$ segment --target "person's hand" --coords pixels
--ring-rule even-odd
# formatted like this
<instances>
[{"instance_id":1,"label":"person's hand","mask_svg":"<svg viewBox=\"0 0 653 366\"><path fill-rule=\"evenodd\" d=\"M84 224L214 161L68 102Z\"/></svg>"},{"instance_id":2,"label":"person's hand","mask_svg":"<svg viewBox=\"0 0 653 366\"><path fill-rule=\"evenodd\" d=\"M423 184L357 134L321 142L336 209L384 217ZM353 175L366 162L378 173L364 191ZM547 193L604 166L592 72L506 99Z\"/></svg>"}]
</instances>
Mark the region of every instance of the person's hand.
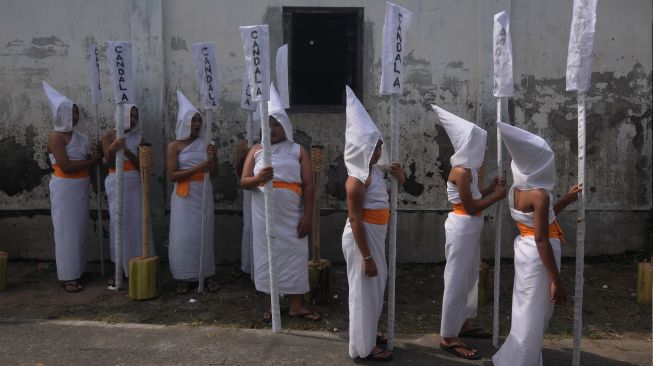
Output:
<instances>
[{"instance_id":1,"label":"person's hand","mask_svg":"<svg viewBox=\"0 0 653 366\"><path fill-rule=\"evenodd\" d=\"M207 144L206 149L206 150L210 157L214 155L216 151L215 146L211 144Z\"/></svg>"},{"instance_id":2,"label":"person's hand","mask_svg":"<svg viewBox=\"0 0 653 366\"><path fill-rule=\"evenodd\" d=\"M572 186L566 194L566 198L571 202L575 202L578 198L579 193L581 193L583 189L582 184L578 184L580 185L576 185Z\"/></svg>"},{"instance_id":3,"label":"person's hand","mask_svg":"<svg viewBox=\"0 0 653 366\"><path fill-rule=\"evenodd\" d=\"M402 187L406 179L406 178L405 174L399 162L392 162L390 166L390 174L396 179L398 183L398 187Z\"/></svg>"},{"instance_id":4,"label":"person's hand","mask_svg":"<svg viewBox=\"0 0 653 366\"><path fill-rule=\"evenodd\" d=\"M274 175L273 168L271 167L265 167L260 170L256 176L258 182L261 183L265 183L273 179Z\"/></svg>"},{"instance_id":5,"label":"person's hand","mask_svg":"<svg viewBox=\"0 0 653 366\"><path fill-rule=\"evenodd\" d=\"M213 163L209 160L206 160L198 165L200 173L201 172L209 172L211 168L212 164Z\"/></svg>"},{"instance_id":6,"label":"person's hand","mask_svg":"<svg viewBox=\"0 0 653 366\"><path fill-rule=\"evenodd\" d=\"M363 259L363 271L365 276L369 277L373 277L377 276L378 272L375 262L373 258L369 258L371 259Z\"/></svg>"},{"instance_id":7,"label":"person's hand","mask_svg":"<svg viewBox=\"0 0 653 366\"><path fill-rule=\"evenodd\" d=\"M125 148L125 137L122 138L118 139L117 139L113 141L109 148L109 150L110 152L115 154L116 152L121 150Z\"/></svg>"},{"instance_id":8,"label":"person's hand","mask_svg":"<svg viewBox=\"0 0 653 366\"><path fill-rule=\"evenodd\" d=\"M500 199L501 199L505 198L507 194L506 189L506 183L505 178L493 178L498 181L497 182L494 188L494 192L496 196Z\"/></svg>"},{"instance_id":9,"label":"person's hand","mask_svg":"<svg viewBox=\"0 0 653 366\"><path fill-rule=\"evenodd\" d=\"M566 291L563 284L561 280L552 281L550 289L551 294L550 301L555 305L564 305L567 301L567 296Z\"/></svg>"},{"instance_id":10,"label":"person's hand","mask_svg":"<svg viewBox=\"0 0 653 366\"><path fill-rule=\"evenodd\" d=\"M300 220L298 225L297 228L298 238L302 238L309 234L312 224L312 217L309 215L304 214Z\"/></svg>"},{"instance_id":11,"label":"person's hand","mask_svg":"<svg viewBox=\"0 0 653 366\"><path fill-rule=\"evenodd\" d=\"M499 183L500 182L500 178L498 177L494 177L491 182L489 186L490 189L493 190L494 190Z\"/></svg>"}]
</instances>

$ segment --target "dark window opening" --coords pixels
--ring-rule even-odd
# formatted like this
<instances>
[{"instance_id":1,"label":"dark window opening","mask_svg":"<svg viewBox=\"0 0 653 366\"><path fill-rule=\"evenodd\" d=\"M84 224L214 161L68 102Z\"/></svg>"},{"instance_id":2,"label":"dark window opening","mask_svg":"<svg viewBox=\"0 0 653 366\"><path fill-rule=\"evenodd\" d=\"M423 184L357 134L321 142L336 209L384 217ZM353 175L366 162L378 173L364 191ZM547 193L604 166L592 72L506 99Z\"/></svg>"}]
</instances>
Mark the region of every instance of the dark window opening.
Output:
<instances>
[{"instance_id":1,"label":"dark window opening","mask_svg":"<svg viewBox=\"0 0 653 366\"><path fill-rule=\"evenodd\" d=\"M295 112L339 112L345 110L345 85L349 85L362 101L362 46L363 8L340 8L322 7L318 8L296 7L283 7L284 42L289 44L289 82L291 110Z\"/></svg>"}]
</instances>

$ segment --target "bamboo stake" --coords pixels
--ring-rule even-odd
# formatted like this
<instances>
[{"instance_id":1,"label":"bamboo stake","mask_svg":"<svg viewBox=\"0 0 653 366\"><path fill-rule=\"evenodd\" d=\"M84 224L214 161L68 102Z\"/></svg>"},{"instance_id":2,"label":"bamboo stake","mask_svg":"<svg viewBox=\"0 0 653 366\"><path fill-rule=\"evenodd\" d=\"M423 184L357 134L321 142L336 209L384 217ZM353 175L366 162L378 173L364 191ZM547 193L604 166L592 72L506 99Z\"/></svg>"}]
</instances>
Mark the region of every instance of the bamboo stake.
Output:
<instances>
[{"instance_id":1,"label":"bamboo stake","mask_svg":"<svg viewBox=\"0 0 653 366\"><path fill-rule=\"evenodd\" d=\"M200 250L199 262L198 281L198 287L197 292L201 294L204 290L204 276L203 272L205 249L206 245L213 245L213 243L207 243L206 238L208 226L209 213L207 212L209 199L213 199L210 190L210 171L204 173L203 190L202 213L201 231ZM211 113L209 108L205 112L204 131L205 129L205 147L210 143L210 137L212 128ZM206 156L207 160L211 159L210 155L207 151Z\"/></svg>"},{"instance_id":2,"label":"bamboo stake","mask_svg":"<svg viewBox=\"0 0 653 366\"><path fill-rule=\"evenodd\" d=\"M323 157L322 152L322 148L318 147L313 147L311 152L314 188L314 202L313 209L312 232L312 259L313 263L318 264L320 261L320 187L322 163Z\"/></svg>"},{"instance_id":3,"label":"bamboo stake","mask_svg":"<svg viewBox=\"0 0 653 366\"><path fill-rule=\"evenodd\" d=\"M122 258L123 234L123 182L124 168L123 164L124 160L124 151L122 150L116 152L115 160L116 180L116 211L113 219L115 223L115 291L119 291L122 286L123 268ZM119 116L116 128L116 139L120 139L124 137L124 103L119 103Z\"/></svg>"},{"instance_id":4,"label":"bamboo stake","mask_svg":"<svg viewBox=\"0 0 653 366\"><path fill-rule=\"evenodd\" d=\"M495 216L497 220L495 233L494 274L493 296L494 300L493 313L493 330L492 343L495 348L499 348L499 341L500 321L499 317L500 303L500 289L501 245L502 223L502 202L501 200L496 203L496 211ZM500 130L497 127L496 131L497 135L497 176L502 178L503 172L503 162L502 153L503 149ZM497 122L501 121L502 107L502 98L497 96Z\"/></svg>"},{"instance_id":5,"label":"bamboo stake","mask_svg":"<svg viewBox=\"0 0 653 366\"><path fill-rule=\"evenodd\" d=\"M579 194L576 245L576 265L574 305L574 332L573 345L572 366L580 366L580 356L582 332L582 313L584 274L585 210L585 189L583 189ZM586 97L585 92L578 91L577 95L578 115L578 184L585 188L585 161L586 135L585 131L586 123L585 117Z\"/></svg>"},{"instance_id":6,"label":"bamboo stake","mask_svg":"<svg viewBox=\"0 0 653 366\"><path fill-rule=\"evenodd\" d=\"M388 235L389 239L388 272L388 294L387 345L388 352L393 350L395 317L395 288L396 266L396 240L398 183L396 178L392 175L391 182L390 217ZM399 161L398 152L399 128L397 118L398 98L398 94L391 94L391 162Z\"/></svg>"},{"instance_id":7,"label":"bamboo stake","mask_svg":"<svg viewBox=\"0 0 653 366\"><path fill-rule=\"evenodd\" d=\"M144 258L149 257L150 249L150 239L149 235L150 219L150 183L151 167L152 151L151 144L141 144L139 147L139 166L142 188L142 257Z\"/></svg>"}]
</instances>

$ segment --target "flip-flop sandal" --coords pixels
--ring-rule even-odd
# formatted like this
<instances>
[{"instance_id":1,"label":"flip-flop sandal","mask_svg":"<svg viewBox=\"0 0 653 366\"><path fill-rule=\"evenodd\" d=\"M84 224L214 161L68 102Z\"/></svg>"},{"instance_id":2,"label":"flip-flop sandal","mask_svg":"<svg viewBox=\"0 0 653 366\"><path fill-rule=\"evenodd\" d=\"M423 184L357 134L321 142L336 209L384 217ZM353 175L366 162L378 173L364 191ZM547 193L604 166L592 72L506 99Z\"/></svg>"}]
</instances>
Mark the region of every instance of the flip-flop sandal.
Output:
<instances>
[{"instance_id":1,"label":"flip-flop sandal","mask_svg":"<svg viewBox=\"0 0 653 366\"><path fill-rule=\"evenodd\" d=\"M456 350L461 348L466 350L473 351L473 349L467 345L463 344L458 344L446 345L440 342L440 348L445 351L449 352L461 358L472 360L477 360L482 358L477 352L471 355L467 355Z\"/></svg>"},{"instance_id":2,"label":"flip-flop sandal","mask_svg":"<svg viewBox=\"0 0 653 366\"><path fill-rule=\"evenodd\" d=\"M215 278L211 277L212 278L207 279L207 288L209 292L215 292L221 289L221 285L220 284Z\"/></svg>"},{"instance_id":3,"label":"flip-flop sandal","mask_svg":"<svg viewBox=\"0 0 653 366\"><path fill-rule=\"evenodd\" d=\"M387 345L388 341L387 336L382 333L378 333L376 337L376 344L379 345Z\"/></svg>"},{"instance_id":4,"label":"flip-flop sandal","mask_svg":"<svg viewBox=\"0 0 653 366\"><path fill-rule=\"evenodd\" d=\"M271 311L267 311L267 310L263 312L262 321L267 324L270 324L272 321L272 316Z\"/></svg>"},{"instance_id":5,"label":"flip-flop sandal","mask_svg":"<svg viewBox=\"0 0 653 366\"><path fill-rule=\"evenodd\" d=\"M188 293L190 285L190 283L185 281L180 281L177 286L176 289L176 293L180 295L183 295Z\"/></svg>"},{"instance_id":6,"label":"flip-flop sandal","mask_svg":"<svg viewBox=\"0 0 653 366\"><path fill-rule=\"evenodd\" d=\"M384 348L379 347L379 351L370 353L369 355L363 358L358 357L358 360L372 361L377 362L388 362L393 360L393 354ZM391 353L389 355L385 357L381 356L378 355L380 355L387 352Z\"/></svg>"},{"instance_id":7,"label":"flip-flop sandal","mask_svg":"<svg viewBox=\"0 0 653 366\"><path fill-rule=\"evenodd\" d=\"M304 313L292 314L288 313L288 315L292 318L297 318L310 321L317 321L321 320L321 315L315 310L311 310L311 311Z\"/></svg>"},{"instance_id":8,"label":"flip-flop sandal","mask_svg":"<svg viewBox=\"0 0 653 366\"><path fill-rule=\"evenodd\" d=\"M83 290L83 286L81 285L76 281L63 281L61 284L62 288L67 292L71 293L75 293L79 292Z\"/></svg>"},{"instance_id":9,"label":"flip-flop sandal","mask_svg":"<svg viewBox=\"0 0 653 366\"><path fill-rule=\"evenodd\" d=\"M460 332L458 336L459 337L468 338L472 338L487 339L492 337L492 333L487 330L480 327L476 327L466 331Z\"/></svg>"}]
</instances>

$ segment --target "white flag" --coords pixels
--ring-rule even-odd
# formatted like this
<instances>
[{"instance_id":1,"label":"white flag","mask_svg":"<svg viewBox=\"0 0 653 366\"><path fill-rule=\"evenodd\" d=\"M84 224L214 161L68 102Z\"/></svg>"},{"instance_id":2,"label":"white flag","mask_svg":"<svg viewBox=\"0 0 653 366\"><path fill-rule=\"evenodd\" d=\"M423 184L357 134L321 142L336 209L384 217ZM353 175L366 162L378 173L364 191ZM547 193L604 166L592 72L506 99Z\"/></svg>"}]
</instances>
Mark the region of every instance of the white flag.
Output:
<instances>
[{"instance_id":1,"label":"white flag","mask_svg":"<svg viewBox=\"0 0 653 366\"><path fill-rule=\"evenodd\" d=\"M412 20L412 12L395 4L388 2L386 8L385 21L383 29L382 50L382 71L380 91L381 94L401 94L403 91L403 73L405 40L405 36Z\"/></svg>"},{"instance_id":2,"label":"white flag","mask_svg":"<svg viewBox=\"0 0 653 366\"><path fill-rule=\"evenodd\" d=\"M203 43L194 43L193 48L196 74L200 92L202 107L206 109L217 109L219 105L219 83L217 73L217 67L215 47L214 42L207 42Z\"/></svg>"},{"instance_id":3,"label":"white flag","mask_svg":"<svg viewBox=\"0 0 653 366\"><path fill-rule=\"evenodd\" d=\"M96 106L100 104L101 100L101 87L99 73L99 57L97 47L95 44L89 44L89 52L90 56L89 58L90 80L90 87L92 99L92 103Z\"/></svg>"},{"instance_id":4,"label":"white flag","mask_svg":"<svg viewBox=\"0 0 653 366\"><path fill-rule=\"evenodd\" d=\"M116 104L121 103L135 103L134 83L132 71L131 43L127 41L106 41L107 53L107 60L113 84L114 92L114 99Z\"/></svg>"},{"instance_id":5,"label":"white flag","mask_svg":"<svg viewBox=\"0 0 653 366\"><path fill-rule=\"evenodd\" d=\"M256 103L252 102L251 93L249 85L249 71L247 62L245 62L243 66L243 71L241 87L241 97L240 108L246 110L252 111L256 109Z\"/></svg>"},{"instance_id":6,"label":"white flag","mask_svg":"<svg viewBox=\"0 0 653 366\"><path fill-rule=\"evenodd\" d=\"M566 78L566 91L588 91L590 82L592 58L596 18L596 14L597 0L574 0L573 13L568 51Z\"/></svg>"},{"instance_id":7,"label":"white flag","mask_svg":"<svg viewBox=\"0 0 653 366\"><path fill-rule=\"evenodd\" d=\"M276 59L276 78L277 82L276 84L278 93L283 105L284 110L290 108L289 97L288 74L288 46L289 45L285 44L277 50Z\"/></svg>"},{"instance_id":8,"label":"white flag","mask_svg":"<svg viewBox=\"0 0 653 366\"><path fill-rule=\"evenodd\" d=\"M255 25L253 26L243 26L239 27L241 34L246 63L248 64L249 74L249 82L252 101L256 102L269 100L270 73L270 67L269 36L268 25Z\"/></svg>"},{"instance_id":9,"label":"white flag","mask_svg":"<svg viewBox=\"0 0 653 366\"><path fill-rule=\"evenodd\" d=\"M495 97L509 97L514 95L512 53L510 26L509 15L504 11L494 15L493 42L494 72L494 82L493 93Z\"/></svg>"}]
</instances>

